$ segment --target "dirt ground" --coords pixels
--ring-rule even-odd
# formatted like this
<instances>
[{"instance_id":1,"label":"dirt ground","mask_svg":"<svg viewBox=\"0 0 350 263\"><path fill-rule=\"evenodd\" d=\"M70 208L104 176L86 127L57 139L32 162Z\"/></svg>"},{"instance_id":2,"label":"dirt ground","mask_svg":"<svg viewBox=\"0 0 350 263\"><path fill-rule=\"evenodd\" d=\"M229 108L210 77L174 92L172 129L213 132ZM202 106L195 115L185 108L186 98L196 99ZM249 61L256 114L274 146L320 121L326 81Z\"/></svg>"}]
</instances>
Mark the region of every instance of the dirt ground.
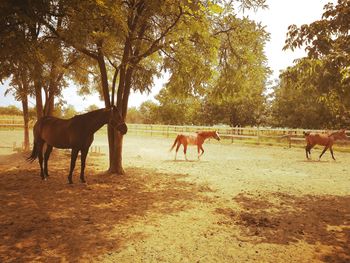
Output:
<instances>
[{"instance_id":1,"label":"dirt ground","mask_svg":"<svg viewBox=\"0 0 350 263\"><path fill-rule=\"evenodd\" d=\"M123 176L108 175L104 172L108 162L107 155L89 154L86 168L87 184L80 184L79 175L80 162L77 162L73 185L68 185L69 154L63 151L54 151L49 164L50 180L41 181L37 162L27 165L21 153L6 153L3 148L0 153L0 262L350 262L350 154L334 151L337 161L333 161L327 151L321 162L315 160L321 149L313 150L313 161L306 161L304 150L300 148L249 146L208 142L204 146L205 152L201 161L196 161L196 148L190 148L188 156L192 161L185 162L181 152L178 161L173 160L174 154L168 151L174 139L145 137L139 138L134 135L126 135L124 145L124 167L127 174ZM13 133L0 133L0 145L23 135ZM107 143L104 135L96 135L95 143L105 153Z\"/></svg>"}]
</instances>

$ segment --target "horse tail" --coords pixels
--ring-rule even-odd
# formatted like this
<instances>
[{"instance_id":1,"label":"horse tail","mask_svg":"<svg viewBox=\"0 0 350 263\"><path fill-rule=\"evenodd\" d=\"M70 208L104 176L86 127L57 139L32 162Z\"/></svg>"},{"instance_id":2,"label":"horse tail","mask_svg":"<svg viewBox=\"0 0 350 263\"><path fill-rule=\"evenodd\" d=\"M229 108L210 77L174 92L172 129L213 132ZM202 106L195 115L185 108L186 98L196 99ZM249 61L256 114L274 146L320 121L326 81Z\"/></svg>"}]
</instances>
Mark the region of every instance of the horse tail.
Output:
<instances>
[{"instance_id":1,"label":"horse tail","mask_svg":"<svg viewBox=\"0 0 350 263\"><path fill-rule=\"evenodd\" d=\"M36 122L33 128L33 137L34 139L33 144L33 148L30 156L29 156L25 159L29 162L33 162L37 157L38 159L39 153L39 144L38 131L40 127L40 120Z\"/></svg>"},{"instance_id":2,"label":"horse tail","mask_svg":"<svg viewBox=\"0 0 350 263\"><path fill-rule=\"evenodd\" d=\"M174 142L172 146L169 151L170 153L172 151L176 144L179 140L180 139L180 135L176 135L178 136L176 137Z\"/></svg>"},{"instance_id":3,"label":"horse tail","mask_svg":"<svg viewBox=\"0 0 350 263\"><path fill-rule=\"evenodd\" d=\"M38 146L36 141L34 141L33 146L32 152L30 156L26 158L28 159L25 159L29 162L33 162L38 156L38 149L37 151Z\"/></svg>"}]
</instances>

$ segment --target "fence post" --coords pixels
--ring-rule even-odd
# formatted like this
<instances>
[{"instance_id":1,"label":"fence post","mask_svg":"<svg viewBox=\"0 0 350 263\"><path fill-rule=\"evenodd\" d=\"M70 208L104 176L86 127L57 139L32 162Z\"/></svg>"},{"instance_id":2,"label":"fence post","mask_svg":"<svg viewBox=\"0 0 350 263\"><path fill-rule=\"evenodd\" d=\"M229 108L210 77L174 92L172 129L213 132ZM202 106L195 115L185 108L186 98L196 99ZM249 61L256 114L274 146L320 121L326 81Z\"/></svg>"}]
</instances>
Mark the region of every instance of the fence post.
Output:
<instances>
[{"instance_id":1,"label":"fence post","mask_svg":"<svg viewBox=\"0 0 350 263\"><path fill-rule=\"evenodd\" d=\"M260 129L258 125L257 130L257 135L258 141L258 145L260 145Z\"/></svg>"},{"instance_id":2,"label":"fence post","mask_svg":"<svg viewBox=\"0 0 350 263\"><path fill-rule=\"evenodd\" d=\"M233 143L233 137L234 129L232 127L231 132L231 143Z\"/></svg>"},{"instance_id":3,"label":"fence post","mask_svg":"<svg viewBox=\"0 0 350 263\"><path fill-rule=\"evenodd\" d=\"M290 149L291 147L291 143L292 139L291 141L291 136L288 136L289 146Z\"/></svg>"},{"instance_id":4,"label":"fence post","mask_svg":"<svg viewBox=\"0 0 350 263\"><path fill-rule=\"evenodd\" d=\"M151 138L153 134L152 129L153 131L152 126L152 125L150 125L151 133Z\"/></svg>"},{"instance_id":5,"label":"fence post","mask_svg":"<svg viewBox=\"0 0 350 263\"><path fill-rule=\"evenodd\" d=\"M167 138L169 138L169 124L167 127Z\"/></svg>"}]
</instances>

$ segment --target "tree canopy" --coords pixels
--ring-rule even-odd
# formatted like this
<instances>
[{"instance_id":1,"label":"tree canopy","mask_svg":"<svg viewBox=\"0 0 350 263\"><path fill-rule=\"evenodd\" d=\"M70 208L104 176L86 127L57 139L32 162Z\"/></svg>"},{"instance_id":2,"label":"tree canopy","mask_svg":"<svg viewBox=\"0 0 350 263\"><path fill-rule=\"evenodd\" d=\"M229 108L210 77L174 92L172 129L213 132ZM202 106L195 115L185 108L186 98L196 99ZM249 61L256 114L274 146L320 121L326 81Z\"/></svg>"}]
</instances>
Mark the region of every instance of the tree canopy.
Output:
<instances>
[{"instance_id":1,"label":"tree canopy","mask_svg":"<svg viewBox=\"0 0 350 263\"><path fill-rule=\"evenodd\" d=\"M275 119L279 125L294 127L298 126L308 128L334 128L345 127L350 124L350 51L349 47L350 41L349 31L350 27L350 5L349 1L342 0L338 0L337 4L330 3L325 6L322 18L308 25L303 25L299 28L293 24L289 28L288 37L286 41L285 49L289 48L293 50L296 48L304 47L307 52L307 57L299 60L294 66L290 67L283 72L280 77L280 83L276 91L273 109Z\"/></svg>"}]
</instances>

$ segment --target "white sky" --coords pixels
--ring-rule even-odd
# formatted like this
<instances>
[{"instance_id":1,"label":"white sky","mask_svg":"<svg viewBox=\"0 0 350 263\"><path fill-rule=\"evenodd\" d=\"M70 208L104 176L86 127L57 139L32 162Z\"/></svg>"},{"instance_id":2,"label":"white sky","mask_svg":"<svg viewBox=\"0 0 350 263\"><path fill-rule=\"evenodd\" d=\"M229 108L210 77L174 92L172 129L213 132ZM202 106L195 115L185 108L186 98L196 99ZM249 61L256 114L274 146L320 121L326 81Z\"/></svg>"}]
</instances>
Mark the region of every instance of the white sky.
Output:
<instances>
[{"instance_id":1,"label":"white sky","mask_svg":"<svg viewBox=\"0 0 350 263\"><path fill-rule=\"evenodd\" d=\"M278 78L279 71L293 64L293 60L301 57L305 55L304 50L297 50L293 52L289 51L282 51L283 48L288 26L292 24L300 25L304 24L308 24L316 20L320 19L323 12L323 6L329 2L334 2L334 0L266 0L269 8L264 10L259 10L257 13L251 12L244 14L266 26L266 30L271 34L271 39L266 45L265 50L269 66L273 71L272 79ZM83 99L77 95L75 87L72 86L64 90L63 95L68 104L72 104L79 111L83 110L93 103L100 107L104 106L103 102L99 100L98 95L93 95L87 96ZM151 99L155 96L166 82L167 77L155 80L155 84L150 94L131 93L129 100L129 107L134 106L138 106L144 101ZM15 101L11 95L4 97L4 93L8 86L8 81L4 85L0 85L0 106L15 105L20 107L20 103ZM34 99L30 99L31 104L34 104Z\"/></svg>"}]
</instances>

